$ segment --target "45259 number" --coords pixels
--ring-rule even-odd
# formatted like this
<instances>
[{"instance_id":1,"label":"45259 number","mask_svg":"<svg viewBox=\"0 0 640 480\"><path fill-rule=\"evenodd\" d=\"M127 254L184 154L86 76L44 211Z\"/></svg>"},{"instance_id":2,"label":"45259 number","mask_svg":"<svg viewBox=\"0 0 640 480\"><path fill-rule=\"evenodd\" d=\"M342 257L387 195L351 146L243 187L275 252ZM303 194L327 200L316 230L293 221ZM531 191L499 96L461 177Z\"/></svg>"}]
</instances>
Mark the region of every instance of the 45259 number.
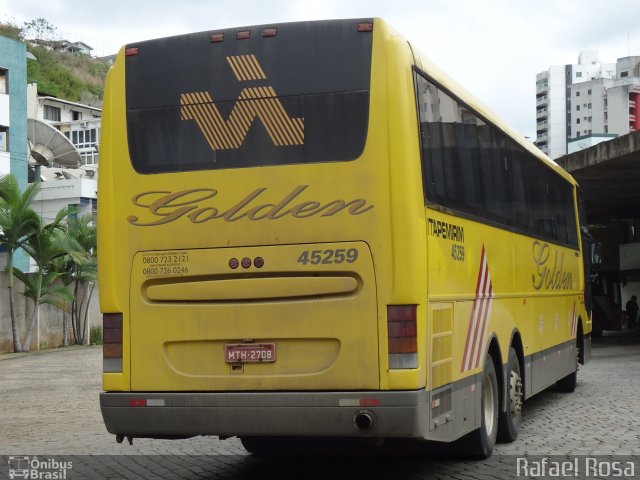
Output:
<instances>
[{"instance_id":1,"label":"45259 number","mask_svg":"<svg viewBox=\"0 0 640 480\"><path fill-rule=\"evenodd\" d=\"M310 264L314 265L323 264L340 264L345 262L350 263L357 261L359 253L356 248L352 248L348 249L331 249L323 250L303 251L297 259L297 263L304 265Z\"/></svg>"}]
</instances>

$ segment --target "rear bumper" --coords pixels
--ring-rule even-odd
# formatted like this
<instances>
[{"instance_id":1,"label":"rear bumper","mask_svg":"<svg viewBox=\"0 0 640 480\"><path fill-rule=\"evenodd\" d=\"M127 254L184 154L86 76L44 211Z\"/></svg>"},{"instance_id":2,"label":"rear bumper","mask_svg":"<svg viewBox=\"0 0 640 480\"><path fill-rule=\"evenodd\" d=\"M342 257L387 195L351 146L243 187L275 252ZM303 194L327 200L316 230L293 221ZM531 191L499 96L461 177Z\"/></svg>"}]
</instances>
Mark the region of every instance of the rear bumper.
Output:
<instances>
[{"instance_id":1,"label":"rear bumper","mask_svg":"<svg viewBox=\"0 0 640 480\"><path fill-rule=\"evenodd\" d=\"M317 436L426 438L428 423L428 390L414 391L358 392L204 393L153 393L109 392L100 394L100 405L105 424L110 433L136 437L158 437L208 435L231 436ZM367 413L374 419L372 428L365 431L356 428L353 418L360 413Z\"/></svg>"}]
</instances>

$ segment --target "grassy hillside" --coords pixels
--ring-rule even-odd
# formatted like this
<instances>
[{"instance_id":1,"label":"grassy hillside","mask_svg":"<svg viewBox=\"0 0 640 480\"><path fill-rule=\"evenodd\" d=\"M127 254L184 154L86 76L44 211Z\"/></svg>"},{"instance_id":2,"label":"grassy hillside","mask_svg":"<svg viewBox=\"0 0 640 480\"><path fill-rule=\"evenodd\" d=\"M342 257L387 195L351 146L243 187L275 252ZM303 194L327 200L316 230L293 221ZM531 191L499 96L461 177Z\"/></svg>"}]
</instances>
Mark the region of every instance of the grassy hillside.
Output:
<instances>
[{"instance_id":1,"label":"grassy hillside","mask_svg":"<svg viewBox=\"0 0 640 480\"><path fill-rule=\"evenodd\" d=\"M100 106L103 97L105 80L109 64L86 55L50 50L42 46L34 45L25 40L25 34L30 33L36 36L27 38L46 38L45 33L52 34L56 29L50 25L43 18L25 24L25 29L10 23L0 25L0 35L27 43L27 50L35 56L37 60L27 60L27 83L37 83L39 92L55 96L62 99L89 104L95 106ZM39 25L40 29L34 32L33 25Z\"/></svg>"},{"instance_id":2,"label":"grassy hillside","mask_svg":"<svg viewBox=\"0 0 640 480\"><path fill-rule=\"evenodd\" d=\"M91 98L97 101L101 101L104 93L104 84L109 64L95 59L87 55L80 55L50 50L42 47L28 45L28 50L36 57L38 61L27 61L27 68L28 83L38 83L38 91L71 101L88 103Z\"/></svg>"}]
</instances>

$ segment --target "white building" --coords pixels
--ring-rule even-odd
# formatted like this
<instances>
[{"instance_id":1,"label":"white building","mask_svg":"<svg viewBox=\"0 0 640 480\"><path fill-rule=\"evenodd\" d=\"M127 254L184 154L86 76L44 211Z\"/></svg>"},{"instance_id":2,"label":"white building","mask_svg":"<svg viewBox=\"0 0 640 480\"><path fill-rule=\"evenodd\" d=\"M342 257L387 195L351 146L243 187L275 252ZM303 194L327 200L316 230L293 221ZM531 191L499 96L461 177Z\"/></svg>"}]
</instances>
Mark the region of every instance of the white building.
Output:
<instances>
[{"instance_id":1,"label":"white building","mask_svg":"<svg viewBox=\"0 0 640 480\"><path fill-rule=\"evenodd\" d=\"M539 73L536 78L536 113L537 131L536 144L553 159L640 129L640 115L636 116L636 104L640 105L640 56L622 57L614 64L601 63L597 58L597 51L581 52L577 65L552 66L547 71Z\"/></svg>"},{"instance_id":2,"label":"white building","mask_svg":"<svg viewBox=\"0 0 640 480\"><path fill-rule=\"evenodd\" d=\"M28 102L29 136L33 169L41 182L40 191L34 202L34 207L45 220L51 220L63 207L74 207L80 216L97 213L97 178L101 116L101 109L48 96L38 96L37 84L30 84L27 91Z\"/></svg>"},{"instance_id":3,"label":"white building","mask_svg":"<svg viewBox=\"0 0 640 480\"><path fill-rule=\"evenodd\" d=\"M99 143L102 112L100 108L64 100L49 96L38 96L37 84L29 84L27 88L28 106L28 118L43 121L58 129L62 133L73 143L81 157L81 165L87 165L97 164L99 159Z\"/></svg>"}]
</instances>

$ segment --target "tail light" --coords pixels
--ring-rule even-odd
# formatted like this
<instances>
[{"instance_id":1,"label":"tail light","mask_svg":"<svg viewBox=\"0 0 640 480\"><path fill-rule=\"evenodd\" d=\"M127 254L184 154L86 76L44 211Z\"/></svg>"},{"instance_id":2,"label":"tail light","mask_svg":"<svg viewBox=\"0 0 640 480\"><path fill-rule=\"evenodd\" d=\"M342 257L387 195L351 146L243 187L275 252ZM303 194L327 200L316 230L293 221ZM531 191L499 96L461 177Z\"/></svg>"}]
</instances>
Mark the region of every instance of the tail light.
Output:
<instances>
[{"instance_id":1,"label":"tail light","mask_svg":"<svg viewBox=\"0 0 640 480\"><path fill-rule=\"evenodd\" d=\"M123 368L123 360L122 356L123 348L123 317L122 313L103 313L103 372L122 372Z\"/></svg>"},{"instance_id":2,"label":"tail light","mask_svg":"<svg viewBox=\"0 0 640 480\"><path fill-rule=\"evenodd\" d=\"M388 323L388 342L389 364L390 369L413 369L418 367L417 330L417 305L387 305Z\"/></svg>"}]
</instances>

